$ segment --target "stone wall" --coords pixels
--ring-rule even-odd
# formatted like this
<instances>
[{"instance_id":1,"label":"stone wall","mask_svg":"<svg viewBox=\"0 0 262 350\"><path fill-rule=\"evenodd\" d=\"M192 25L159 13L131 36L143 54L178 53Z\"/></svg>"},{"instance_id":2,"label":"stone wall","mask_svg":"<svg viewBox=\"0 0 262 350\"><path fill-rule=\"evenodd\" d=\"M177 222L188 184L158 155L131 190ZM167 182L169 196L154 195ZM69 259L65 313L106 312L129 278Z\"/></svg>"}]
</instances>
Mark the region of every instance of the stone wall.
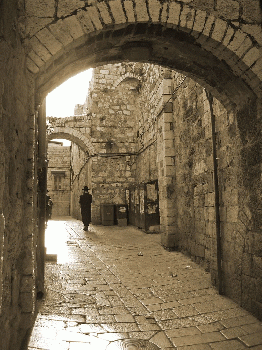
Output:
<instances>
[{"instance_id":1,"label":"stone wall","mask_svg":"<svg viewBox=\"0 0 262 350\"><path fill-rule=\"evenodd\" d=\"M36 305L36 245L37 233L36 226L37 222L36 199L36 163L35 144L36 140L35 129L36 119L34 107L34 97L33 92L34 82L25 65L25 51L22 46L23 34L19 30L18 13L23 15L23 7L18 7L17 2L0 1L0 127L0 327L1 331L0 342L0 350L18 350L34 320Z\"/></svg>"},{"instance_id":2,"label":"stone wall","mask_svg":"<svg viewBox=\"0 0 262 350\"><path fill-rule=\"evenodd\" d=\"M187 79L176 94L173 105L174 147L175 151L173 181L167 189L167 196L172 199L175 208L173 219L176 236L175 243L179 248L188 253L198 262L202 263L210 272L214 284L218 285L217 264L217 248L215 202L213 171L211 117L210 106L205 91L191 80ZM261 239L254 223L256 210L251 207L250 198L252 193L245 184L245 175L243 171L243 151L245 147L242 143L237 114L232 111L228 111L214 98L213 107L216 125L216 143L217 153L220 211L220 221L222 253L222 287L224 293L257 316L261 318L261 276L260 272L261 260L260 253L256 247L261 245ZM174 80L176 86L182 77L175 74Z\"/></svg>"},{"instance_id":3,"label":"stone wall","mask_svg":"<svg viewBox=\"0 0 262 350\"><path fill-rule=\"evenodd\" d=\"M92 121L91 134L96 156L92 157L92 192L93 196L92 217L92 222L97 223L101 223L101 218L100 211L102 203L119 204L125 203L125 189L134 182L134 172L132 172L130 165L130 158L135 153L136 145L136 124L138 111L138 107L137 103L139 94L138 90L139 80L136 76L140 72L140 68L130 64L125 64L121 65L108 65L94 70L94 80L90 92L92 100L89 110L92 114Z\"/></svg>"},{"instance_id":4,"label":"stone wall","mask_svg":"<svg viewBox=\"0 0 262 350\"><path fill-rule=\"evenodd\" d=\"M50 196L53 203L52 214L53 217L58 216L66 216L70 215L71 186L71 150L69 146L63 146L63 144L58 142L48 142L48 149L47 158L48 162L47 185L48 195Z\"/></svg>"},{"instance_id":5,"label":"stone wall","mask_svg":"<svg viewBox=\"0 0 262 350\"><path fill-rule=\"evenodd\" d=\"M136 170L136 182L140 183L158 179L157 153L158 131L158 115L162 108L163 100L163 76L166 69L156 65L143 64L143 78L140 91L139 108L140 112L138 116L137 131L137 155L135 164Z\"/></svg>"}]
</instances>

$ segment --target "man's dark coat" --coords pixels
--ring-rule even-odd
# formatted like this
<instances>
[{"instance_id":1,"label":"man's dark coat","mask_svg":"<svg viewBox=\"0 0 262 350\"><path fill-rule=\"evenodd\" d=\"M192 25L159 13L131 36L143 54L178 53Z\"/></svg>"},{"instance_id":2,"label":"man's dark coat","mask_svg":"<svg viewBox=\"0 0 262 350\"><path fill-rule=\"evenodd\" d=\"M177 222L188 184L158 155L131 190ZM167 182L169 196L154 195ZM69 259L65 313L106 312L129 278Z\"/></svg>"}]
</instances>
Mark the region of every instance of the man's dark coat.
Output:
<instances>
[{"instance_id":1,"label":"man's dark coat","mask_svg":"<svg viewBox=\"0 0 262 350\"><path fill-rule=\"evenodd\" d=\"M92 195L88 193L81 194L79 202L81 207L81 211L82 219L84 226L88 226L90 224L91 220L91 211Z\"/></svg>"}]
</instances>

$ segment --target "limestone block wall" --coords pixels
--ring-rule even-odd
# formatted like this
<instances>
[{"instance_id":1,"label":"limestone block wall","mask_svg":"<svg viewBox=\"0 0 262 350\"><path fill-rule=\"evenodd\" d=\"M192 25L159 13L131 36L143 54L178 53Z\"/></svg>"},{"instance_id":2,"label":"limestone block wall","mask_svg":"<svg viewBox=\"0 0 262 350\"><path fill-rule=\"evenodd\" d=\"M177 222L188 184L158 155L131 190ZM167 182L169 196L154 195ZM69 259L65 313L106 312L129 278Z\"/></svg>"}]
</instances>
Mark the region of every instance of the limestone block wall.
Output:
<instances>
[{"instance_id":1,"label":"limestone block wall","mask_svg":"<svg viewBox=\"0 0 262 350\"><path fill-rule=\"evenodd\" d=\"M244 307L261 319L262 317L262 308L261 289L262 279L261 268L262 264L261 249L261 225L262 221L261 212L261 169L259 174L258 168L261 168L261 159L259 155L261 147L261 140L254 142L258 132L254 124L252 108L240 117L238 113L228 113L218 104L214 104L214 111L215 115L221 115L217 120L217 124L218 134L217 139L219 172L219 180L221 188L222 255L223 263L224 288L226 294L236 300ZM245 129L248 122L249 136L243 137L243 124Z\"/></svg>"},{"instance_id":2,"label":"limestone block wall","mask_svg":"<svg viewBox=\"0 0 262 350\"><path fill-rule=\"evenodd\" d=\"M91 85L90 96L93 98L88 110L92 114L91 137L95 152L92 158L92 193L93 197L92 218L92 223L101 223L101 214L100 212L101 204L105 203L118 204L125 203L125 189L135 181L134 172L131 168L131 163L130 159L136 150L136 128L137 116L139 109L137 102L139 98L139 91L138 89L141 65L127 64L121 65L110 65L99 67L94 70L93 84Z\"/></svg>"},{"instance_id":3,"label":"limestone block wall","mask_svg":"<svg viewBox=\"0 0 262 350\"><path fill-rule=\"evenodd\" d=\"M64 146L60 143L53 142L49 142L47 156L48 162L47 185L48 193L53 203L52 213L52 217L59 216L66 216L70 215L71 183L71 150L69 146Z\"/></svg>"},{"instance_id":4,"label":"limestone block wall","mask_svg":"<svg viewBox=\"0 0 262 350\"><path fill-rule=\"evenodd\" d=\"M161 111L163 103L163 77L166 71L164 68L157 65L143 64L143 82L141 85L141 91L139 103L140 111L137 127L137 157L134 166L136 169L136 182L140 183L158 179L157 151L158 149L158 128L159 112Z\"/></svg>"},{"instance_id":5,"label":"limestone block wall","mask_svg":"<svg viewBox=\"0 0 262 350\"><path fill-rule=\"evenodd\" d=\"M36 117L34 107L33 91L34 83L32 77L28 72L25 66L25 52L21 43L22 36L18 29L19 25L17 17L17 2L1 1L0 8L0 113L0 328L1 332L0 341L0 350L12 350L19 349L27 333L28 329L33 323L35 317L36 303L36 245L37 233L36 226L37 222L36 217L37 212L36 201L36 136L35 131ZM20 11L21 15L23 11L22 5ZM8 18L2 15L8 13Z\"/></svg>"},{"instance_id":6,"label":"limestone block wall","mask_svg":"<svg viewBox=\"0 0 262 350\"><path fill-rule=\"evenodd\" d=\"M212 142L210 106L203 88L187 79L174 100L173 116L174 130L174 150L175 148L173 182L167 189L167 194L173 201L175 209L173 219L176 235L176 243L180 249L189 252L194 259L203 264L210 271L214 284L218 284L217 265L215 210L215 199L213 175ZM258 271L261 258L257 248L261 243L261 237L258 233L254 221L256 211L250 202L250 192L245 183L245 173L243 173L243 144L241 140L241 130L236 113L227 111L218 101L214 99L213 106L216 124L216 145L217 149L221 231L222 249L222 281L224 293L261 318L261 275ZM179 81L180 77L175 75L175 79Z\"/></svg>"}]
</instances>

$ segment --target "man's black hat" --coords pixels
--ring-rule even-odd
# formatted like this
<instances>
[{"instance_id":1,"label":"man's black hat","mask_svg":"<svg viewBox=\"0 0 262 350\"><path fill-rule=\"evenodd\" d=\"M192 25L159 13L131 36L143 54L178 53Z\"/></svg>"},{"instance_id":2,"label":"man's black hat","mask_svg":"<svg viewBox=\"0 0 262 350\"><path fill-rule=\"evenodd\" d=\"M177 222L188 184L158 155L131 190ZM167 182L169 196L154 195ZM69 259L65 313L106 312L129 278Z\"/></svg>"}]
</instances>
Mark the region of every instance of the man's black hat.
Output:
<instances>
[{"instance_id":1,"label":"man's black hat","mask_svg":"<svg viewBox=\"0 0 262 350\"><path fill-rule=\"evenodd\" d=\"M86 191L88 191L90 189L86 186L84 186L83 190Z\"/></svg>"}]
</instances>

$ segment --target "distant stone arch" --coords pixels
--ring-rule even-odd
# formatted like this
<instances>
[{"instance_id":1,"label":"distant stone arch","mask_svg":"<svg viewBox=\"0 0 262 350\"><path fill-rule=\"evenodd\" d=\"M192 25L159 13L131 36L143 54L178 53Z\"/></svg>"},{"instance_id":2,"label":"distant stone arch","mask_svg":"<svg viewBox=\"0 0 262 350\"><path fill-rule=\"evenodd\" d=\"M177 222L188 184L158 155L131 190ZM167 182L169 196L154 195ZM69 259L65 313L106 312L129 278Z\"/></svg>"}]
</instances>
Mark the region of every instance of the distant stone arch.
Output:
<instances>
[{"instance_id":1,"label":"distant stone arch","mask_svg":"<svg viewBox=\"0 0 262 350\"><path fill-rule=\"evenodd\" d=\"M48 136L48 140L57 139L66 139L71 141L77 144L84 152L90 156L94 155L95 153L94 147L93 147L92 143L85 135L71 127L70 127L57 126L53 127L51 132Z\"/></svg>"},{"instance_id":2,"label":"distant stone arch","mask_svg":"<svg viewBox=\"0 0 262 350\"><path fill-rule=\"evenodd\" d=\"M129 80L136 80L137 82L141 82L142 80L141 76L140 76L137 74L131 72L127 72L116 81L113 86L113 89L115 89L122 83Z\"/></svg>"}]
</instances>

